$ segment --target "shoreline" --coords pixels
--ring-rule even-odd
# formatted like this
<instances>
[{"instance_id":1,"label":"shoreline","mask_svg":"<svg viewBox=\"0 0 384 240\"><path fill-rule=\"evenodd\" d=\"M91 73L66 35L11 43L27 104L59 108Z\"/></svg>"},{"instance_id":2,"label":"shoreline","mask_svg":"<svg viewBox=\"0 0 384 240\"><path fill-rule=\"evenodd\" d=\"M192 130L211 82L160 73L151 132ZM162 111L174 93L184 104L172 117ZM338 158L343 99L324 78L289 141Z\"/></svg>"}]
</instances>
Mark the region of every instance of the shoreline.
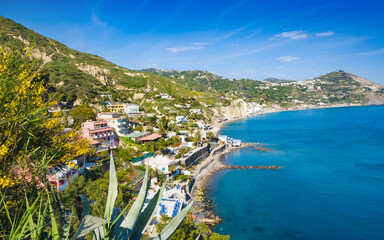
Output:
<instances>
[{"instance_id":1,"label":"shoreline","mask_svg":"<svg viewBox=\"0 0 384 240\"><path fill-rule=\"evenodd\" d=\"M197 188L194 192L194 190L189 194L194 193L198 195L205 192L206 188L207 181L215 174L220 171L227 169L231 169L229 166L222 162L222 158L227 154L233 151L250 146L240 147L234 147L230 146L225 148L225 150L217 154L218 155L209 156L196 166L194 170L191 172L191 176L193 177L195 181L193 185ZM237 118L233 118L226 120L228 121L213 124L212 132L216 137L220 131L225 125L239 120L243 120L254 116L272 113L276 113L290 111L308 110L319 109L333 108L348 107L352 107L371 106L369 105L333 105L331 106L322 106L310 108L296 109L292 109L274 110L261 113L257 113L249 116L245 116ZM204 214L202 215L211 216L208 218L199 219L213 226L220 223L221 219L215 212L211 202L212 200L208 197L205 201L201 201L200 206L200 211ZM221 144L219 146L212 150L212 152L224 146L225 145Z\"/></svg>"},{"instance_id":2,"label":"shoreline","mask_svg":"<svg viewBox=\"0 0 384 240\"><path fill-rule=\"evenodd\" d=\"M320 106L316 106L305 108L292 108L277 110L279 109L271 109L264 112L252 114L252 115L238 117L234 118L230 118L226 121L212 124L212 133L216 136L217 136L221 129L226 125L233 122L250 118L259 115L263 115L272 113L276 113L292 111L310 110L319 109L337 108L348 107L355 107L374 106L378 106L376 105L372 105L354 104L350 105L340 104L335 104L337 105Z\"/></svg>"},{"instance_id":3,"label":"shoreline","mask_svg":"<svg viewBox=\"0 0 384 240\"><path fill-rule=\"evenodd\" d=\"M221 158L225 155L237 149L241 149L243 147L231 147L227 148L222 152L215 156L210 156L197 165L196 168L191 175L195 178L195 182L196 186L201 189L205 187L207 181L211 176L219 171L225 169L229 169L226 164L222 163ZM277 109L255 114L248 116L244 116L236 118L231 118L226 121L218 123L214 123L213 126L212 132L216 137L223 127L228 124L233 122L250 118L258 115L262 115L266 114L293 111L309 110L318 109L336 108L347 107L353 107L372 106L370 105L347 105L341 104L343 105L320 106L318 107L295 109L287 109L277 110ZM200 170L203 166L204 170ZM196 174L195 173L201 171L201 172ZM208 162L209 164L205 166Z\"/></svg>"}]
</instances>

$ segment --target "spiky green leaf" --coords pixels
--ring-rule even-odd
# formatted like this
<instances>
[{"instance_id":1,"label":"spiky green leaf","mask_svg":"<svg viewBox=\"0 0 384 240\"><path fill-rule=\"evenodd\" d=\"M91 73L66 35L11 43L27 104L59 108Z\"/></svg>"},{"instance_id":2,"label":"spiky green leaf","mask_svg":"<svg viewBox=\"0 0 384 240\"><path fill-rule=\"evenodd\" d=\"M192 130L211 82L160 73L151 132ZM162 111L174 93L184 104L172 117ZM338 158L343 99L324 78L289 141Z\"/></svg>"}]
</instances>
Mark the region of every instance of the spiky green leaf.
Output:
<instances>
[{"instance_id":1,"label":"spiky green leaf","mask_svg":"<svg viewBox=\"0 0 384 240\"><path fill-rule=\"evenodd\" d=\"M115 221L113 224L113 229L111 237L111 239L129 239L129 233L128 229L121 226L123 222L124 221L125 221L124 217L125 209L114 208L113 215L112 213L112 218L116 220Z\"/></svg>"},{"instance_id":2,"label":"spiky green leaf","mask_svg":"<svg viewBox=\"0 0 384 240\"><path fill-rule=\"evenodd\" d=\"M37 239L36 226L36 225L33 220L33 216L31 215L28 216L29 229L31 233L31 238L33 239ZM29 207L30 208L27 197L25 197L26 199L26 210L28 211Z\"/></svg>"},{"instance_id":3,"label":"spiky green leaf","mask_svg":"<svg viewBox=\"0 0 384 240\"><path fill-rule=\"evenodd\" d=\"M93 240L104 240L104 226L102 225L97 228L95 229L94 230Z\"/></svg>"},{"instance_id":4,"label":"spiky green leaf","mask_svg":"<svg viewBox=\"0 0 384 240\"><path fill-rule=\"evenodd\" d=\"M116 171L115 169L114 158L111 150L110 155L110 160L109 179L109 185L107 201L104 217L108 222L109 224L113 210L118 193L118 189Z\"/></svg>"},{"instance_id":5,"label":"spiky green leaf","mask_svg":"<svg viewBox=\"0 0 384 240\"><path fill-rule=\"evenodd\" d=\"M90 204L88 199L85 195L81 194L77 196L76 201L76 212L77 210L79 217L78 215L80 222L83 218L83 217L89 214ZM82 214L79 214L80 213Z\"/></svg>"},{"instance_id":6,"label":"spiky green leaf","mask_svg":"<svg viewBox=\"0 0 384 240\"><path fill-rule=\"evenodd\" d=\"M131 240L138 240L141 238L144 233L145 229L147 228L150 223L153 216L156 212L156 210L161 200L166 184L167 181L165 181L162 186L151 200L147 206L141 214L140 214L136 225L131 236Z\"/></svg>"},{"instance_id":7,"label":"spiky green leaf","mask_svg":"<svg viewBox=\"0 0 384 240\"><path fill-rule=\"evenodd\" d=\"M52 239L55 240L59 240L60 238L59 230L55 217L52 206L50 201L49 194L48 196L48 200L49 212L51 220L51 225Z\"/></svg>"},{"instance_id":8,"label":"spiky green leaf","mask_svg":"<svg viewBox=\"0 0 384 240\"><path fill-rule=\"evenodd\" d=\"M80 225L79 228L73 238L74 239L78 239L84 237L89 233L93 231L98 228L103 227L104 223L104 220L100 218L89 215L86 215Z\"/></svg>"},{"instance_id":9,"label":"spiky green leaf","mask_svg":"<svg viewBox=\"0 0 384 240\"><path fill-rule=\"evenodd\" d=\"M142 185L140 191L136 200L132 206L121 226L128 229L130 234L128 235L131 235L134 227L135 226L140 213L146 197L150 184L150 177L148 177L148 173L149 169L147 165L146 171Z\"/></svg>"},{"instance_id":10,"label":"spiky green leaf","mask_svg":"<svg viewBox=\"0 0 384 240\"><path fill-rule=\"evenodd\" d=\"M171 220L171 221L156 238L152 239L155 240L165 240L169 238L177 229L193 205L195 200L194 200L186 207L175 217Z\"/></svg>"}]
</instances>

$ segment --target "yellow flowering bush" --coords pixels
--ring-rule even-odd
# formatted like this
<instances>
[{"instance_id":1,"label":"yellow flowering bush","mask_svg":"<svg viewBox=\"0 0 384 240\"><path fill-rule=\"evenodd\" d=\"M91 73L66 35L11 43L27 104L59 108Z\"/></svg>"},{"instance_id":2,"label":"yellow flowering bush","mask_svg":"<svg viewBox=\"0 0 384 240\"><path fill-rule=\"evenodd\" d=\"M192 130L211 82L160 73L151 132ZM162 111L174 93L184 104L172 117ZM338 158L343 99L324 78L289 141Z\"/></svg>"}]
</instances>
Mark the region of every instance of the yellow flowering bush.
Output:
<instances>
[{"instance_id":1,"label":"yellow flowering bush","mask_svg":"<svg viewBox=\"0 0 384 240\"><path fill-rule=\"evenodd\" d=\"M13 50L0 45L0 177L0 189L11 188L15 195L25 192L25 188L33 187L45 181L45 175L49 167L60 163L65 164L77 156L89 153L89 142L85 139L81 138L81 134L76 130L65 130L65 120L61 112L48 112L49 108L57 103L53 101L46 91L48 76L42 71L43 65L40 60L31 58L31 47L18 50Z\"/></svg>"},{"instance_id":2,"label":"yellow flowering bush","mask_svg":"<svg viewBox=\"0 0 384 240\"><path fill-rule=\"evenodd\" d=\"M0 189L2 189L8 187L12 187L15 183L15 182L11 177L7 176L1 176L0 179Z\"/></svg>"}]
</instances>

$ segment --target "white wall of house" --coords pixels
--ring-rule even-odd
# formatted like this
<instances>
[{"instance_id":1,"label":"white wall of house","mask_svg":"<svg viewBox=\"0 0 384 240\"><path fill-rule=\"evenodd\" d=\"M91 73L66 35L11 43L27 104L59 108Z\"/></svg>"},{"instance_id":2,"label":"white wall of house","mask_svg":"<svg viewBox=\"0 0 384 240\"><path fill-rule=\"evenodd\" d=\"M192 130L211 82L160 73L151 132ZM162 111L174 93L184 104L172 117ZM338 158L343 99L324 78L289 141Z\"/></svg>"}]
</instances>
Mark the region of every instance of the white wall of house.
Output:
<instances>
[{"instance_id":1,"label":"white wall of house","mask_svg":"<svg viewBox=\"0 0 384 240\"><path fill-rule=\"evenodd\" d=\"M186 120L184 116L176 116L176 122L181 123L185 123Z\"/></svg>"},{"instance_id":2,"label":"white wall of house","mask_svg":"<svg viewBox=\"0 0 384 240\"><path fill-rule=\"evenodd\" d=\"M124 112L128 114L136 114L140 113L139 106L140 105L134 104L124 104Z\"/></svg>"}]
</instances>

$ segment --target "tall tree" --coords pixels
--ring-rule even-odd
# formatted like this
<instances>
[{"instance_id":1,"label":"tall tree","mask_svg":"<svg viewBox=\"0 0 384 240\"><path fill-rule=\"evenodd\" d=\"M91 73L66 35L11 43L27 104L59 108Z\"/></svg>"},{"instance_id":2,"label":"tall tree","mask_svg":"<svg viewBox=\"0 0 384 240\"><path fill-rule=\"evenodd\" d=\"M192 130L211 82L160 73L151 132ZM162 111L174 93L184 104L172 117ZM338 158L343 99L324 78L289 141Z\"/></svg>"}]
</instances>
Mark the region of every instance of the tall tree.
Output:
<instances>
[{"instance_id":1,"label":"tall tree","mask_svg":"<svg viewBox=\"0 0 384 240\"><path fill-rule=\"evenodd\" d=\"M71 117L73 117L74 121L75 124L78 125L88 120L94 120L96 115L92 108L88 105L81 105L72 109L70 112Z\"/></svg>"}]
</instances>

